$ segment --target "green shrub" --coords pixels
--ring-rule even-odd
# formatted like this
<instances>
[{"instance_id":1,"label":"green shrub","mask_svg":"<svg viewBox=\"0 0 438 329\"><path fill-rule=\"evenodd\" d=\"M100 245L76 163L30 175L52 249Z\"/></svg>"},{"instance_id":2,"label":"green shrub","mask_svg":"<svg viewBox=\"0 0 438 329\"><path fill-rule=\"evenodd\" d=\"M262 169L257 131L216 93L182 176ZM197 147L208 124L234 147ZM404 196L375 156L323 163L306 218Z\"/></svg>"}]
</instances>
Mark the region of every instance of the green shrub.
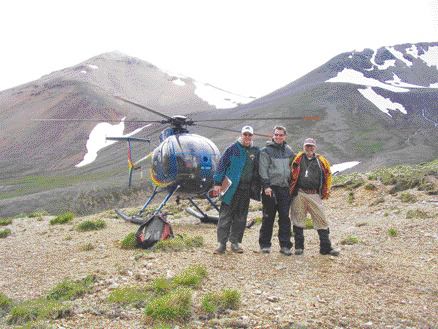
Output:
<instances>
[{"instance_id":1,"label":"green shrub","mask_svg":"<svg viewBox=\"0 0 438 329\"><path fill-rule=\"evenodd\" d=\"M77 230L81 232L89 231L98 230L102 229L106 227L106 223L104 220L98 219L96 220L87 220L82 222L77 226Z\"/></svg>"},{"instance_id":2,"label":"green shrub","mask_svg":"<svg viewBox=\"0 0 438 329\"><path fill-rule=\"evenodd\" d=\"M353 245L358 243L361 241L355 236L351 236L353 235L349 236L344 239L340 242L343 245Z\"/></svg>"},{"instance_id":3,"label":"green shrub","mask_svg":"<svg viewBox=\"0 0 438 329\"><path fill-rule=\"evenodd\" d=\"M141 307L144 306L147 300L150 299L151 293L147 291L147 289L139 287L124 287L122 288L118 288L113 290L108 297L108 301L112 303L125 304L131 304L137 307Z\"/></svg>"},{"instance_id":4,"label":"green shrub","mask_svg":"<svg viewBox=\"0 0 438 329\"><path fill-rule=\"evenodd\" d=\"M389 228L388 231L388 235L391 237L396 237L398 234L397 230L394 228Z\"/></svg>"},{"instance_id":5,"label":"green shrub","mask_svg":"<svg viewBox=\"0 0 438 329\"><path fill-rule=\"evenodd\" d=\"M71 313L71 308L69 305L63 304L57 301L52 300L48 300L44 298L34 300L26 301L16 305L11 309L7 322L11 324L19 325L31 321L46 319L54 319L61 318L67 316Z\"/></svg>"},{"instance_id":6,"label":"green shrub","mask_svg":"<svg viewBox=\"0 0 438 329\"><path fill-rule=\"evenodd\" d=\"M60 301L71 300L75 299L81 296L90 291L93 285L96 280L96 276L89 275L83 279L74 281L67 279L64 280L49 291L47 298L49 300L56 300Z\"/></svg>"},{"instance_id":7,"label":"green shrub","mask_svg":"<svg viewBox=\"0 0 438 329\"><path fill-rule=\"evenodd\" d=\"M189 267L181 273L173 278L172 282L176 285L183 286L195 287L199 287L199 286L201 282L207 275L207 271L205 267L201 265L195 265Z\"/></svg>"},{"instance_id":8,"label":"green shrub","mask_svg":"<svg viewBox=\"0 0 438 329\"><path fill-rule=\"evenodd\" d=\"M313 223L313 221L311 217L307 217L305 221L305 225L304 229L312 229L314 228Z\"/></svg>"},{"instance_id":9,"label":"green shrub","mask_svg":"<svg viewBox=\"0 0 438 329\"><path fill-rule=\"evenodd\" d=\"M365 183L364 179L360 174L356 173L351 173L353 174L342 175L338 175L333 177L333 185L336 186L340 186L345 187L349 189L355 189L359 187Z\"/></svg>"},{"instance_id":10,"label":"green shrub","mask_svg":"<svg viewBox=\"0 0 438 329\"><path fill-rule=\"evenodd\" d=\"M355 199L354 194L354 192L350 191L352 192L349 192L347 201L350 205L351 204L353 203Z\"/></svg>"},{"instance_id":11,"label":"green shrub","mask_svg":"<svg viewBox=\"0 0 438 329\"><path fill-rule=\"evenodd\" d=\"M11 234L11 230L9 229L3 229L1 230L0 231L0 238L5 238Z\"/></svg>"},{"instance_id":12,"label":"green shrub","mask_svg":"<svg viewBox=\"0 0 438 329\"><path fill-rule=\"evenodd\" d=\"M69 222L73 220L74 216L75 215L71 212L68 211L60 215L55 218L50 220L50 224L53 225L60 224L64 224Z\"/></svg>"},{"instance_id":13,"label":"green shrub","mask_svg":"<svg viewBox=\"0 0 438 329\"><path fill-rule=\"evenodd\" d=\"M204 296L201 302L201 307L204 312L209 313L221 312L227 309L238 309L240 302L240 294L237 290L225 289L219 292L209 293Z\"/></svg>"},{"instance_id":14,"label":"green shrub","mask_svg":"<svg viewBox=\"0 0 438 329\"><path fill-rule=\"evenodd\" d=\"M120 242L120 247L123 249L133 249L137 247L136 236L135 238L135 233L131 232L126 236Z\"/></svg>"},{"instance_id":15,"label":"green shrub","mask_svg":"<svg viewBox=\"0 0 438 329\"><path fill-rule=\"evenodd\" d=\"M153 300L146 306L145 310L145 314L155 320L162 321L171 321L188 319L191 315L192 301L192 292L190 289L181 287L163 296L157 298Z\"/></svg>"},{"instance_id":16,"label":"green shrub","mask_svg":"<svg viewBox=\"0 0 438 329\"><path fill-rule=\"evenodd\" d=\"M0 218L0 226L6 226L12 224L12 218Z\"/></svg>"},{"instance_id":17,"label":"green shrub","mask_svg":"<svg viewBox=\"0 0 438 329\"><path fill-rule=\"evenodd\" d=\"M417 200L416 196L408 192L402 192L400 196L401 201L405 203L415 203Z\"/></svg>"},{"instance_id":18,"label":"green shrub","mask_svg":"<svg viewBox=\"0 0 438 329\"><path fill-rule=\"evenodd\" d=\"M377 189L377 188L374 184L370 183L368 183L364 186L365 190L370 190L372 191Z\"/></svg>"},{"instance_id":19,"label":"green shrub","mask_svg":"<svg viewBox=\"0 0 438 329\"><path fill-rule=\"evenodd\" d=\"M197 247L200 247L204 245L203 237L201 236L190 237L184 234L183 235L179 235L172 239L168 239L159 241L154 245L154 250L167 251L180 251Z\"/></svg>"},{"instance_id":20,"label":"green shrub","mask_svg":"<svg viewBox=\"0 0 438 329\"><path fill-rule=\"evenodd\" d=\"M406 217L407 219L418 218L424 219L429 217L429 214L426 212L419 209L414 209L416 210L408 210L406 214Z\"/></svg>"}]
</instances>

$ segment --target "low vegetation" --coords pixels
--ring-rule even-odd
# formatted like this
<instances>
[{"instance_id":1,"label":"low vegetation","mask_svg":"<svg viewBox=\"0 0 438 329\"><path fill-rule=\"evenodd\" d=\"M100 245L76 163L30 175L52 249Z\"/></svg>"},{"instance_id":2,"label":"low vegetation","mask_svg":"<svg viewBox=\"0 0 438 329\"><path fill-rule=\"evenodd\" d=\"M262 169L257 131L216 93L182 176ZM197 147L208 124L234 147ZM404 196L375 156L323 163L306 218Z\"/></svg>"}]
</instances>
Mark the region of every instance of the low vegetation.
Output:
<instances>
[{"instance_id":1,"label":"low vegetation","mask_svg":"<svg viewBox=\"0 0 438 329\"><path fill-rule=\"evenodd\" d=\"M311 217L306 217L305 224L304 230L305 229L312 229L314 228L313 223L313 221Z\"/></svg>"},{"instance_id":2,"label":"low vegetation","mask_svg":"<svg viewBox=\"0 0 438 329\"><path fill-rule=\"evenodd\" d=\"M101 219L96 219L98 220L88 220L84 221L77 225L76 229L81 232L91 231L100 230L106 227L106 223L105 221Z\"/></svg>"},{"instance_id":3,"label":"low vegetation","mask_svg":"<svg viewBox=\"0 0 438 329\"><path fill-rule=\"evenodd\" d=\"M135 233L131 232L123 238L120 242L120 248L125 249L135 249L137 246L137 244L136 240Z\"/></svg>"},{"instance_id":4,"label":"low vegetation","mask_svg":"<svg viewBox=\"0 0 438 329\"><path fill-rule=\"evenodd\" d=\"M60 301L73 300L81 296L90 291L92 287L96 280L96 276L89 275L83 279L74 281L70 279L66 279L51 289L47 295L47 300L55 300Z\"/></svg>"},{"instance_id":5,"label":"low vegetation","mask_svg":"<svg viewBox=\"0 0 438 329\"><path fill-rule=\"evenodd\" d=\"M48 300L44 298L39 298L39 299L27 301L18 304L12 307L10 311L9 316L7 320L8 324L15 325L21 325L31 321L47 319L56 319L64 317L71 313L71 305L65 304L55 300Z\"/></svg>"},{"instance_id":6,"label":"low vegetation","mask_svg":"<svg viewBox=\"0 0 438 329\"><path fill-rule=\"evenodd\" d=\"M90 242L85 244L84 244L80 246L79 245L79 250L83 252L88 251L94 250L95 248L95 246Z\"/></svg>"},{"instance_id":7,"label":"low vegetation","mask_svg":"<svg viewBox=\"0 0 438 329\"><path fill-rule=\"evenodd\" d=\"M36 210L31 213L27 215L29 216L27 217L32 218L41 218L41 217L49 215L47 211L43 210Z\"/></svg>"},{"instance_id":8,"label":"low vegetation","mask_svg":"<svg viewBox=\"0 0 438 329\"><path fill-rule=\"evenodd\" d=\"M68 223L72 221L74 217L74 215L72 212L68 211L59 215L55 218L50 220L50 223L51 225L62 224Z\"/></svg>"},{"instance_id":9,"label":"low vegetation","mask_svg":"<svg viewBox=\"0 0 438 329\"><path fill-rule=\"evenodd\" d=\"M426 212L419 209L415 209L413 210L408 210L406 214L406 218L408 219L417 218L424 219L429 217L429 214Z\"/></svg>"},{"instance_id":10,"label":"low vegetation","mask_svg":"<svg viewBox=\"0 0 438 329\"><path fill-rule=\"evenodd\" d=\"M151 297L151 293L148 289L141 287L123 287L121 288L117 288L111 291L110 295L108 296L107 300L112 303L123 304L129 304L134 306L138 308L143 307L146 303Z\"/></svg>"},{"instance_id":11,"label":"low vegetation","mask_svg":"<svg viewBox=\"0 0 438 329\"><path fill-rule=\"evenodd\" d=\"M162 240L157 242L154 247L154 250L161 251L180 251L193 248L200 247L204 245L203 237L201 236L190 237L190 236L183 234L184 235L179 235L174 238L170 239Z\"/></svg>"},{"instance_id":12,"label":"low vegetation","mask_svg":"<svg viewBox=\"0 0 438 329\"><path fill-rule=\"evenodd\" d=\"M416 196L408 192L402 192L400 196L401 201L405 203L415 203L417 200Z\"/></svg>"},{"instance_id":13,"label":"low vegetation","mask_svg":"<svg viewBox=\"0 0 438 329\"><path fill-rule=\"evenodd\" d=\"M179 321L190 318L192 310L192 290L188 288L183 287L179 287L169 293L157 298L153 300L146 306L145 310L145 314L150 317L154 320L167 322L172 321Z\"/></svg>"},{"instance_id":14,"label":"low vegetation","mask_svg":"<svg viewBox=\"0 0 438 329\"><path fill-rule=\"evenodd\" d=\"M398 234L397 230L394 228L389 228L387 232L390 237L396 237Z\"/></svg>"},{"instance_id":15,"label":"low vegetation","mask_svg":"<svg viewBox=\"0 0 438 329\"><path fill-rule=\"evenodd\" d=\"M3 229L1 230L0 231L0 238L5 238L11 234L12 233L10 229Z\"/></svg>"},{"instance_id":16,"label":"low vegetation","mask_svg":"<svg viewBox=\"0 0 438 329\"><path fill-rule=\"evenodd\" d=\"M13 304L12 300L6 296L6 295L0 292L0 318L7 313L8 313L11 308Z\"/></svg>"},{"instance_id":17,"label":"low vegetation","mask_svg":"<svg viewBox=\"0 0 438 329\"><path fill-rule=\"evenodd\" d=\"M12 224L12 218L0 218L0 226L6 226Z\"/></svg>"},{"instance_id":18,"label":"low vegetation","mask_svg":"<svg viewBox=\"0 0 438 329\"><path fill-rule=\"evenodd\" d=\"M360 242L359 238L353 235L351 235L341 240L340 244L341 243L343 245L351 245L358 244Z\"/></svg>"},{"instance_id":19,"label":"low vegetation","mask_svg":"<svg viewBox=\"0 0 438 329\"><path fill-rule=\"evenodd\" d=\"M199 265L195 265L189 267L180 274L174 277L172 281L173 284L181 286L186 286L195 288L199 287L202 281L207 275L207 271L204 266Z\"/></svg>"},{"instance_id":20,"label":"low vegetation","mask_svg":"<svg viewBox=\"0 0 438 329\"><path fill-rule=\"evenodd\" d=\"M214 292L208 293L202 298L201 305L202 310L207 313L211 313L222 312L227 309L237 309L240 304L240 297L241 299L240 293L236 290L229 289L225 289L218 292Z\"/></svg>"}]
</instances>

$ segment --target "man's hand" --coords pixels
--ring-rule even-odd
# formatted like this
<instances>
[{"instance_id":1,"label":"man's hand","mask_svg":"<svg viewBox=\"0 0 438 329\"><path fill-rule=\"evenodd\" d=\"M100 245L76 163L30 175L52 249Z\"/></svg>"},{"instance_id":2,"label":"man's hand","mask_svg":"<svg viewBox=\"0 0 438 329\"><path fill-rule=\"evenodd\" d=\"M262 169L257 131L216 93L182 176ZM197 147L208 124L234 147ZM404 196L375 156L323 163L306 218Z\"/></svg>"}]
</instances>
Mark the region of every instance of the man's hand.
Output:
<instances>
[{"instance_id":1,"label":"man's hand","mask_svg":"<svg viewBox=\"0 0 438 329\"><path fill-rule=\"evenodd\" d=\"M265 188L264 191L265 195L270 196L268 197L272 197L272 189L269 187Z\"/></svg>"}]
</instances>

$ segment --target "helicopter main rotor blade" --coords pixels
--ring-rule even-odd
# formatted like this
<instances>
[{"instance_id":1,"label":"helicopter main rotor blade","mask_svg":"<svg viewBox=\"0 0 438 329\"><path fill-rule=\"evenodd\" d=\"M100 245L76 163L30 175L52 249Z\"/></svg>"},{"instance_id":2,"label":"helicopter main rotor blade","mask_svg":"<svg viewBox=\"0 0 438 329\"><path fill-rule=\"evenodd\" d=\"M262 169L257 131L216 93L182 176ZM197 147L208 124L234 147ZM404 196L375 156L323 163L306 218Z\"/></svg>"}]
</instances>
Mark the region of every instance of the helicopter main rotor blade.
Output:
<instances>
[{"instance_id":1,"label":"helicopter main rotor blade","mask_svg":"<svg viewBox=\"0 0 438 329\"><path fill-rule=\"evenodd\" d=\"M124 98L120 96L113 96L116 98L123 101L138 107L148 111L164 118L169 119L167 120L172 120L172 118L171 117L156 111L149 108L145 106L132 101Z\"/></svg>"},{"instance_id":2,"label":"helicopter main rotor blade","mask_svg":"<svg viewBox=\"0 0 438 329\"><path fill-rule=\"evenodd\" d=\"M199 124L195 123L196 126L204 127L214 129L225 131L235 132L240 134L242 132L239 130L231 129L219 127L209 126L210 125ZM263 134L255 133L253 134L257 136L268 137L272 137L272 135Z\"/></svg>"},{"instance_id":3,"label":"helicopter main rotor blade","mask_svg":"<svg viewBox=\"0 0 438 329\"><path fill-rule=\"evenodd\" d=\"M120 118L119 120L107 119L69 119L53 118L49 118L43 119L45 118L42 118L38 119L30 119L33 121L40 121L45 122L49 121L60 122L115 122L119 123L121 122ZM127 123L161 123L161 120L125 120L122 122Z\"/></svg>"},{"instance_id":4,"label":"helicopter main rotor blade","mask_svg":"<svg viewBox=\"0 0 438 329\"><path fill-rule=\"evenodd\" d=\"M225 121L250 121L271 120L303 120L307 121L320 120L320 116L303 116L299 117L297 116L295 117L277 117L257 118L237 118L211 119L206 119L194 120L192 121L199 122L206 122Z\"/></svg>"}]
</instances>

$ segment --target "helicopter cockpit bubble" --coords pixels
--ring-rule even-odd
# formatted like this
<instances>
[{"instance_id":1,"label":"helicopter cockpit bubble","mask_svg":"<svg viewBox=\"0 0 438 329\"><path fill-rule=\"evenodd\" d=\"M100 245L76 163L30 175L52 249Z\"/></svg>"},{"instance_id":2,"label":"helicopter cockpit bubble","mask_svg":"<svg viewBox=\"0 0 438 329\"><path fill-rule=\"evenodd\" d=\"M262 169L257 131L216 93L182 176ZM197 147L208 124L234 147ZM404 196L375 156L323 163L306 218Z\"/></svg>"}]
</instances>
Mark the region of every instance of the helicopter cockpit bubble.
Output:
<instances>
[{"instance_id":1,"label":"helicopter cockpit bubble","mask_svg":"<svg viewBox=\"0 0 438 329\"><path fill-rule=\"evenodd\" d=\"M152 181L156 186L176 185L180 186L178 193L195 194L206 192L213 186L213 176L220 158L220 153L215 144L206 138L195 134L180 134L168 137L162 144L154 150L152 165Z\"/></svg>"}]
</instances>

